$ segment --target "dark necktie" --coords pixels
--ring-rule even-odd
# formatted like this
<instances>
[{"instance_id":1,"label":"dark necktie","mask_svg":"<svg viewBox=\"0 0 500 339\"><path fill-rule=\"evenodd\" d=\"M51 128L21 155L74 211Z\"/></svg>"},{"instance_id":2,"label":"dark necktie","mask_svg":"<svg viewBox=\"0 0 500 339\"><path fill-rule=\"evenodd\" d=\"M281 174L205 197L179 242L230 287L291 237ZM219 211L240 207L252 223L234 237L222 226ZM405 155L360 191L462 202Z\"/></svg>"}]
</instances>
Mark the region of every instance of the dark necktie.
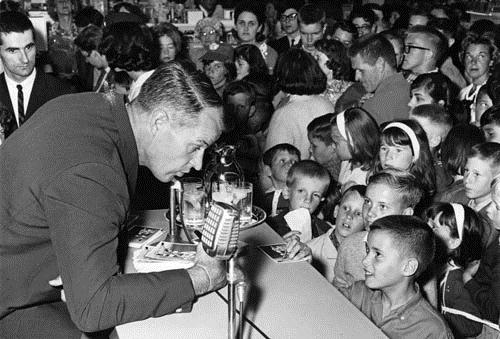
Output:
<instances>
[{"instance_id":1,"label":"dark necktie","mask_svg":"<svg viewBox=\"0 0 500 339\"><path fill-rule=\"evenodd\" d=\"M100 92L101 89L104 81L104 79L107 73L106 70L101 70L100 73L99 77L94 87L94 92Z\"/></svg>"},{"instance_id":2,"label":"dark necktie","mask_svg":"<svg viewBox=\"0 0 500 339\"><path fill-rule=\"evenodd\" d=\"M24 109L24 98L22 85L17 85L18 93L18 109L19 127L26 119Z\"/></svg>"},{"instance_id":3,"label":"dark necktie","mask_svg":"<svg viewBox=\"0 0 500 339\"><path fill-rule=\"evenodd\" d=\"M295 39L291 39L290 42L290 48L294 47L295 45Z\"/></svg>"}]
</instances>

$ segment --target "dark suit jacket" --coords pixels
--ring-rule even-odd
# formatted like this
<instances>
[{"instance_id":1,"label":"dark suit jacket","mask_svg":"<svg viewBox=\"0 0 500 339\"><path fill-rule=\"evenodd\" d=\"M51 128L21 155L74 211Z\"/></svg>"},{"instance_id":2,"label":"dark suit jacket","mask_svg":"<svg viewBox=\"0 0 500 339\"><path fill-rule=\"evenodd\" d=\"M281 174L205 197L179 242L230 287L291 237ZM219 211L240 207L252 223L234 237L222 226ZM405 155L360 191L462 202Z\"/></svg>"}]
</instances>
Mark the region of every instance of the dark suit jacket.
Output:
<instances>
[{"instance_id":1,"label":"dark suit jacket","mask_svg":"<svg viewBox=\"0 0 500 339\"><path fill-rule=\"evenodd\" d=\"M167 314L194 298L194 291L187 270L175 270L144 274L120 274L120 257L119 252L127 210L136 181L138 162L137 146L122 96L113 96L91 93L81 93L57 98L46 104L0 147L0 337L11 338L35 337L40 338L71 338L76 336L62 334L64 324L86 332L108 329L119 324ZM60 301L59 291L49 286L48 281L61 274L68 303L62 305L59 314L47 320L51 315L46 308ZM36 335L25 335L26 331L33 331ZM38 322L32 321L34 313ZM53 335L43 335L51 330Z\"/></svg>"},{"instance_id":2,"label":"dark suit jacket","mask_svg":"<svg viewBox=\"0 0 500 339\"><path fill-rule=\"evenodd\" d=\"M270 42L267 44L277 51L278 54L281 54L286 51L290 48L290 44L289 40L287 36L285 36L281 38ZM296 46L296 47L300 47L302 46L301 41L300 39L299 42Z\"/></svg>"},{"instance_id":3,"label":"dark suit jacket","mask_svg":"<svg viewBox=\"0 0 500 339\"><path fill-rule=\"evenodd\" d=\"M40 70L37 70L37 72L29 100L27 109L25 114L27 119L40 107L48 101L56 97L66 94L72 93L71 87L66 83L59 79ZM0 74L0 102L11 112L13 119L12 118L13 124L10 129L12 133L17 127L16 120L14 114L13 105L10 98L5 78L5 73Z\"/></svg>"}]
</instances>

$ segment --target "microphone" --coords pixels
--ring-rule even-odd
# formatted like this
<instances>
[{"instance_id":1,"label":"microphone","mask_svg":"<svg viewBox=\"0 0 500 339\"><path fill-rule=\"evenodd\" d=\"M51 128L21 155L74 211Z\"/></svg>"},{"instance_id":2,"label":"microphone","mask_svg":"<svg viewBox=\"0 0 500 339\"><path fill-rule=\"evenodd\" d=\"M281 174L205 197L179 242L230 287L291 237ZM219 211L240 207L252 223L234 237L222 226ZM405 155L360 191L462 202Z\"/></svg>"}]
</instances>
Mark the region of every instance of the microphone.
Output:
<instances>
[{"instance_id":1,"label":"microphone","mask_svg":"<svg viewBox=\"0 0 500 339\"><path fill-rule=\"evenodd\" d=\"M214 201L203 226L201 239L203 247L206 253L211 256L221 260L228 260L236 253L238 245L239 229L239 211L234 207L226 203Z\"/></svg>"}]
</instances>

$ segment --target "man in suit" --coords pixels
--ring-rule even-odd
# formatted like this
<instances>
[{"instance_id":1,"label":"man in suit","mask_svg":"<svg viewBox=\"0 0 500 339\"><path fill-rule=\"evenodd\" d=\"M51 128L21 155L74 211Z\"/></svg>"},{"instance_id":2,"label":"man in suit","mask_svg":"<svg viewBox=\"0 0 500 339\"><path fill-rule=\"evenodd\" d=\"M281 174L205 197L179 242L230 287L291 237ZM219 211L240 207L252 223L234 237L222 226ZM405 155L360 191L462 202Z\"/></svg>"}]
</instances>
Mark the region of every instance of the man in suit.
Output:
<instances>
[{"instance_id":1,"label":"man in suit","mask_svg":"<svg viewBox=\"0 0 500 339\"><path fill-rule=\"evenodd\" d=\"M48 101L60 95L71 93L71 87L59 79L35 69L36 45L33 25L27 16L19 12L2 12L0 16L0 58L3 64L4 72L0 77L0 101L13 115L11 130L15 130L25 121L41 106Z\"/></svg>"},{"instance_id":2,"label":"man in suit","mask_svg":"<svg viewBox=\"0 0 500 339\"><path fill-rule=\"evenodd\" d=\"M123 255L127 245L126 221L130 200L136 185L138 165L146 165L161 182L168 182L194 168L200 171L204 152L220 135L224 127L222 102L208 79L199 73L188 71L175 61L158 68L144 84L136 100L126 105L122 97L115 94L82 93L60 97L42 106L29 122L30 128L22 128L10 137L0 149L0 338L80 338L82 332L99 333L101 338L117 325L172 313L198 296L222 287L226 281L225 262L208 256L199 245L195 266L190 268L139 274L122 274ZM62 278L66 303L62 302L60 292L48 283L58 276Z\"/></svg>"},{"instance_id":3,"label":"man in suit","mask_svg":"<svg viewBox=\"0 0 500 339\"><path fill-rule=\"evenodd\" d=\"M286 35L279 39L269 42L269 45L274 49L280 54L288 50L291 46L297 47L301 47L301 37L299 31L298 12L303 4L303 0L287 0L283 8L283 11L280 16L280 23L283 31Z\"/></svg>"},{"instance_id":4,"label":"man in suit","mask_svg":"<svg viewBox=\"0 0 500 339\"><path fill-rule=\"evenodd\" d=\"M108 87L109 89L109 80L111 73L111 69L109 66L105 55L99 52L99 45L101 44L103 37L103 32L102 28L92 25L90 25L80 32L74 42L79 49L81 54L85 59L88 64L92 65L93 71L92 91L97 92L105 92Z\"/></svg>"}]
</instances>

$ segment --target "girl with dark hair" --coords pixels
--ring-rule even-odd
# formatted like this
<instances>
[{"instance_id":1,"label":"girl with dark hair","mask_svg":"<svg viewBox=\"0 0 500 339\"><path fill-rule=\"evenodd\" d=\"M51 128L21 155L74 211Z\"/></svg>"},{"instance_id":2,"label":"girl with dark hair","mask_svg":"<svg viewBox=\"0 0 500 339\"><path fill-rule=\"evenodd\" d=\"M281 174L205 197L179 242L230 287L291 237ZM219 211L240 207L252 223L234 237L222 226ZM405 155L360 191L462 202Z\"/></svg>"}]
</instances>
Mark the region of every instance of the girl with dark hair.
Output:
<instances>
[{"instance_id":1,"label":"girl with dark hair","mask_svg":"<svg viewBox=\"0 0 500 339\"><path fill-rule=\"evenodd\" d=\"M438 242L438 258L445 259L440 268L440 286L439 291L441 310L456 338L475 337L481 333L483 326L480 321L472 320L481 318L481 312L470 296L466 289L462 278L464 269L472 262L480 260L485 247L482 242L483 226L479 217L471 208L455 203L443 203L439 202L433 204L426 210L424 217L428 224L433 230Z\"/></svg>"},{"instance_id":2,"label":"girl with dark hair","mask_svg":"<svg viewBox=\"0 0 500 339\"><path fill-rule=\"evenodd\" d=\"M183 43L183 39L182 34L177 27L169 23L163 22L153 27L153 30L158 41L160 49L160 62L166 62L181 58L185 59L186 52Z\"/></svg>"},{"instance_id":3,"label":"girl with dark hair","mask_svg":"<svg viewBox=\"0 0 500 339\"><path fill-rule=\"evenodd\" d=\"M436 191L436 175L431 152L429 146L427 137L425 132L418 122L411 120L402 120L388 123L383 129L381 134L379 155L376 162L375 171L380 171L389 168L395 168L401 170L408 171L416 177L420 182L425 193L424 199L433 197Z\"/></svg>"},{"instance_id":4,"label":"girl with dark hair","mask_svg":"<svg viewBox=\"0 0 500 339\"><path fill-rule=\"evenodd\" d=\"M265 147L265 151L278 143L288 143L297 147L302 154L308 154L309 146L307 135L307 126L314 118L334 111L333 105L321 95L326 90L326 77L312 55L301 49L290 49L281 56L276 69L277 86L282 91L284 98L273 115L270 122Z\"/></svg>"},{"instance_id":5,"label":"girl with dark hair","mask_svg":"<svg viewBox=\"0 0 500 339\"><path fill-rule=\"evenodd\" d=\"M263 57L258 47L254 45L248 44L238 46L235 50L234 57L237 75L237 80L241 80L250 74L255 75L261 75L268 78L269 72L267 66Z\"/></svg>"},{"instance_id":6,"label":"girl with dark hair","mask_svg":"<svg viewBox=\"0 0 500 339\"><path fill-rule=\"evenodd\" d=\"M336 152L340 161L342 161L338 181L343 193L352 184L365 185L367 181L367 176L373 169L374 163L379 151L380 135L378 125L374 119L368 112L361 108L350 108L344 112L340 113L332 120L331 131L332 137L336 147Z\"/></svg>"}]
</instances>

